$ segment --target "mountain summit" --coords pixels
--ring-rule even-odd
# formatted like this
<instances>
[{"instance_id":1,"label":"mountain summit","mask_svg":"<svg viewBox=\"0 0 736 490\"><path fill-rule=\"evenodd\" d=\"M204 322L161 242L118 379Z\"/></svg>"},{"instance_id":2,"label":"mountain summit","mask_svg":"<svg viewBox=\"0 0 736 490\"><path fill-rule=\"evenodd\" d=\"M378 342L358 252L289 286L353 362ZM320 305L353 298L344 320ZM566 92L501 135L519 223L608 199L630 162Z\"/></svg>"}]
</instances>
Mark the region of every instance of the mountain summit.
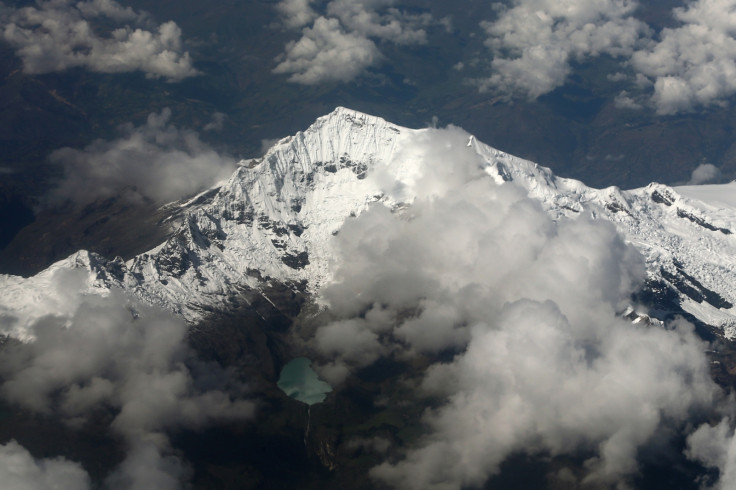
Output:
<instances>
[{"instance_id":1,"label":"mountain summit","mask_svg":"<svg viewBox=\"0 0 736 490\"><path fill-rule=\"evenodd\" d=\"M278 141L261 159L245 160L227 181L188 200L166 206L177 232L162 244L125 262L119 258L110 260L82 250L33 277L0 276L0 310L9 320L2 323L3 333L22 339L32 338L27 326L57 306L63 310L64 302L52 288L43 288L53 276L78 268L87 272L82 287L91 294L105 294L113 286L130 292L144 302L169 309L194 324L215 308L225 308L229 298L246 287L258 288L270 279L289 284L291 288L314 292L332 280L331 260L335 238L345 223L373 205L382 205L395 213L407 213L416 197L433 193L424 156L429 151L470 161L468 175L450 175L442 178L474 179L481 175L501 186L516 186L534 200L554 219L587 219L608 221L645 257L647 278L643 297L648 299L651 315L664 317L678 310L730 337L736 336L736 253L736 203L728 197L736 188L736 184L674 188L656 184L624 192L616 187L593 189L576 180L557 177L548 169L485 145L457 128L449 128L454 137L438 149L432 146L437 129L405 129L377 117L340 107L315 121L308 129Z\"/></svg>"}]
</instances>

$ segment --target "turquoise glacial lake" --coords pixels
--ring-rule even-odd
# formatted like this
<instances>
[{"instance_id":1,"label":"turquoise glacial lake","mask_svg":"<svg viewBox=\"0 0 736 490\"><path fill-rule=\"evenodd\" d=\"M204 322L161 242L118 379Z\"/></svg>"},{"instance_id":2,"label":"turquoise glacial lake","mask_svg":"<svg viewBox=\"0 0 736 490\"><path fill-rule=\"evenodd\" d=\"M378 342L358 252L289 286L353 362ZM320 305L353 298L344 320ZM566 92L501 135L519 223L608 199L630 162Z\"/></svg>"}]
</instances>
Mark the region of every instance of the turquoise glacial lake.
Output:
<instances>
[{"instance_id":1,"label":"turquoise glacial lake","mask_svg":"<svg viewBox=\"0 0 736 490\"><path fill-rule=\"evenodd\" d=\"M302 357L294 359L285 365L282 370L277 385L285 394L292 398L311 406L312 405L324 401L328 393L332 391L332 387L327 383L319 378L317 374L311 367L311 360Z\"/></svg>"}]
</instances>

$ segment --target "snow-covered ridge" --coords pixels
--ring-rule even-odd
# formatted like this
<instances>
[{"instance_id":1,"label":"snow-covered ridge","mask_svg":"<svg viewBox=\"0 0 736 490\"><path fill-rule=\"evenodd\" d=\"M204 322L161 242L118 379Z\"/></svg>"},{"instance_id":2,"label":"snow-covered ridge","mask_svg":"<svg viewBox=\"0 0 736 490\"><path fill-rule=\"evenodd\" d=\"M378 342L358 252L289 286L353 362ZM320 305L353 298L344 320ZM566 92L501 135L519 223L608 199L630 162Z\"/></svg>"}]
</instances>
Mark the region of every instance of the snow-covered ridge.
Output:
<instances>
[{"instance_id":1,"label":"snow-covered ridge","mask_svg":"<svg viewBox=\"0 0 736 490\"><path fill-rule=\"evenodd\" d=\"M555 218L571 218L588 212L593 218L609 220L644 256L650 280L664 282L679 291L681 307L705 323L723 328L725 334L730 337L736 336L736 238L736 183L702 186L671 187L656 183L637 189L623 191L615 187L600 189L591 188L576 180L556 177L549 169L491 148L475 141L473 146L490 163L486 171L498 181L512 181L526 190L529 196L539 201L547 212Z\"/></svg>"},{"instance_id":2,"label":"snow-covered ridge","mask_svg":"<svg viewBox=\"0 0 736 490\"><path fill-rule=\"evenodd\" d=\"M401 152L405 147L421 145L428 131L398 127L385 120L340 107L302 132L279 141L260 159L244 162L226 183L181 204L185 212L175 235L157 247L130 260L109 260L81 251L29 279L0 275L0 330L20 338L28 338L28 324L45 313L65 314L63 292L52 286L56 277L72 270L82 271L80 287L90 293L104 294L111 287L122 287L148 303L167 307L194 324L204 312L225 302L228 295L245 286L257 287L265 277L302 284L313 290L329 279L332 236L346 220L377 200L394 209L410 203L414 197L412 184L422 173L421 160ZM475 153L487 174L500 185L519 185L556 220L585 215L611 221L645 257L650 278L677 288L684 309L709 324L720 326L731 336L736 333L733 305L736 301L736 203L726 198L708 198L735 189L734 184L716 188L672 188L657 184L625 192L617 188L593 189L576 180L556 177L549 169L494 149L469 136L467 146L457 150ZM402 182L401 188L387 189L373 176L383 172Z\"/></svg>"}]
</instances>

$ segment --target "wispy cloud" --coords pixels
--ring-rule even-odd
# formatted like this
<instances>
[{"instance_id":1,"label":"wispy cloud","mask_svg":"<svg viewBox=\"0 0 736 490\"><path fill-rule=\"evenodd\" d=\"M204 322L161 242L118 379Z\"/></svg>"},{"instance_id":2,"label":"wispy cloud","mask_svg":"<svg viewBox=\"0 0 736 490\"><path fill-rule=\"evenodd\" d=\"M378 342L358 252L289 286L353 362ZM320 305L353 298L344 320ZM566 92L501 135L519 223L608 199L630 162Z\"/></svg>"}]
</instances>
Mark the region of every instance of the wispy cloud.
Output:
<instances>
[{"instance_id":1,"label":"wispy cloud","mask_svg":"<svg viewBox=\"0 0 736 490\"><path fill-rule=\"evenodd\" d=\"M98 198L116 195L125 189L130 194L142 196L161 203L176 200L208 187L230 176L236 167L235 159L221 155L201 140L195 131L178 128L170 122L171 110L165 109L158 113L150 114L145 124L137 127L129 124L120 128L121 138L112 141L98 140L83 149L64 148L54 151L50 156L51 162L64 167L65 178L52 193L51 200L70 200L81 203L90 202Z\"/></svg>"},{"instance_id":2,"label":"wispy cloud","mask_svg":"<svg viewBox=\"0 0 736 490\"><path fill-rule=\"evenodd\" d=\"M725 418L714 426L702 425L688 437L687 443L688 445L687 452L690 458L701 462L709 467L718 469L719 477L712 488L720 490L730 489L736 487L736 438L733 427L729 418Z\"/></svg>"},{"instance_id":3,"label":"wispy cloud","mask_svg":"<svg viewBox=\"0 0 736 490\"><path fill-rule=\"evenodd\" d=\"M710 183L715 181L721 177L721 170L713 164L705 163L699 165L693 170L689 183L694 185Z\"/></svg>"}]
</instances>

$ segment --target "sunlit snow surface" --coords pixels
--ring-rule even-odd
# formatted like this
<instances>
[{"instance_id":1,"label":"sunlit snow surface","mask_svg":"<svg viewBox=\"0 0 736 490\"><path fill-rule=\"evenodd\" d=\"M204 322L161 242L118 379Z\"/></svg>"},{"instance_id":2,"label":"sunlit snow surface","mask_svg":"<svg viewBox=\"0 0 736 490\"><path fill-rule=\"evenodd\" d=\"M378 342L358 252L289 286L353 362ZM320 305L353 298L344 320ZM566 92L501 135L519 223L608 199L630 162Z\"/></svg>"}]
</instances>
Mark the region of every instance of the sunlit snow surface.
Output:
<instances>
[{"instance_id":1,"label":"sunlit snow surface","mask_svg":"<svg viewBox=\"0 0 736 490\"><path fill-rule=\"evenodd\" d=\"M727 184L703 185L699 185L679 186L674 188L679 194L693 200L698 200L725 212L733 214L733 210L736 209L736 182L732 182Z\"/></svg>"},{"instance_id":2,"label":"sunlit snow surface","mask_svg":"<svg viewBox=\"0 0 736 490\"><path fill-rule=\"evenodd\" d=\"M198 321L205 311L225 304L227 294L237 294L242 286L258 287L262 277L294 282L303 281L313 293L331 280L332 238L346 221L377 202L399 212L412 204L425 169L423 149L439 130L402 128L379 118L340 107L305 130L278 142L259 160L244 161L228 181L200 197L178 205L185 213L174 236L159 246L128 261L112 261L80 252L29 279L0 275L0 332L24 339L33 338L27 328L34 319L49 313L68 314L74 303L66 303L63 297L71 286L60 286L55 278L61 270L80 269L86 272L86 282L76 288L91 294L103 294L109 287L121 287L147 303L160 305L184 317L190 324ZM610 221L645 257L649 278L657 280L684 272L702 287L723 297L720 306L682 296L682 308L706 323L723 328L727 336L736 336L736 309L723 305L736 302L736 200L732 194L736 184L676 187L655 184L625 192L617 188L593 189L578 181L556 177L549 169L494 149L467 135L464 143L451 151L459 158L473 158L498 185L519 185L555 219L578 219L582 217Z\"/></svg>"}]
</instances>

